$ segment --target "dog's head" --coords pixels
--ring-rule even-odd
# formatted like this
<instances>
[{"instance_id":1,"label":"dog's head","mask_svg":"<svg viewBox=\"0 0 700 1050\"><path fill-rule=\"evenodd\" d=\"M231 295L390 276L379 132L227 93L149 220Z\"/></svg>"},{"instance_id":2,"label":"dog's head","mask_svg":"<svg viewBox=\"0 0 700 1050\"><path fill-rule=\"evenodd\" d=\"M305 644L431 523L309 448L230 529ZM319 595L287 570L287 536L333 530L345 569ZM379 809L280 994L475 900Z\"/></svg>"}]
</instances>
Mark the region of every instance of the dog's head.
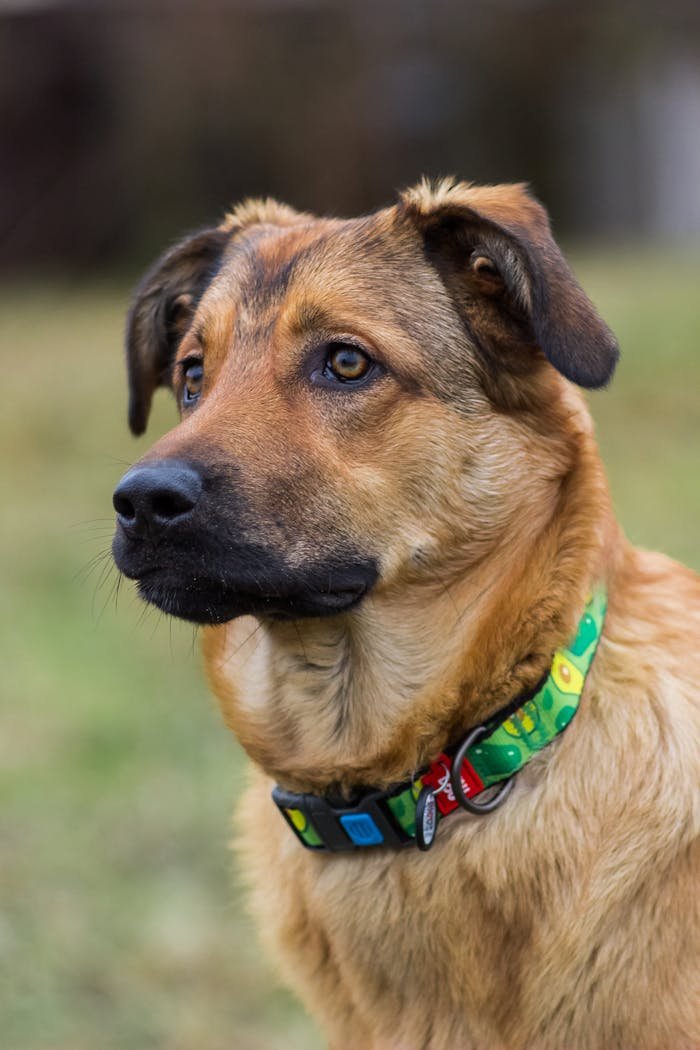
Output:
<instances>
[{"instance_id":1,"label":"dog's head","mask_svg":"<svg viewBox=\"0 0 700 1050\"><path fill-rule=\"evenodd\" d=\"M474 562L511 531L536 496L557 486L572 466L556 422L577 412L565 379L589 389L607 384L618 358L617 343L575 280L551 236L545 211L521 186L480 187L444 182L408 190L394 207L354 220L318 219L270 201L245 203L216 227L188 238L162 256L139 284L129 318L127 337L131 429L143 432L156 386L170 385L180 407L181 422L124 476L114 495L118 521L113 553L124 574L138 580L142 596L173 615L199 622L219 623L245 613L274 617L322 616L347 611L368 593Z\"/></svg>"}]
</instances>

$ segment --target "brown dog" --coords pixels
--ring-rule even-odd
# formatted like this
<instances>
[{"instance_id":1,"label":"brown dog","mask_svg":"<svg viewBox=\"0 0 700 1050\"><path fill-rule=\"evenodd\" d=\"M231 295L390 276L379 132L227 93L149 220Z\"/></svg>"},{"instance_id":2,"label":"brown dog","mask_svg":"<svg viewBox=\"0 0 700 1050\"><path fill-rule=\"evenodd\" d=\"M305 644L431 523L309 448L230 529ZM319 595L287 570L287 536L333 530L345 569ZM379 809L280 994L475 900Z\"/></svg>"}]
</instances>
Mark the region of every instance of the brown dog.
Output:
<instances>
[{"instance_id":1,"label":"brown dog","mask_svg":"<svg viewBox=\"0 0 700 1050\"><path fill-rule=\"evenodd\" d=\"M243 850L260 924L284 971L337 1050L691 1050L700 1048L700 654L700 580L661 555L631 549L615 522L587 408L576 386L604 386L616 364L616 342L574 279L554 242L543 210L521 186L480 187L444 182L408 190L396 206L350 221L317 219L270 201L245 203L219 225L179 244L157 262L138 288L128 328L132 430L142 432L156 385L172 385L183 418L122 481L116 492L115 560L147 599L172 614L203 624L207 668L226 720L253 760L253 783L241 806ZM283 787L288 823L295 821L292 792L326 799L333 812L368 806L362 788L387 793L416 776L483 722L519 711L520 731L557 654L574 639L590 590L607 592L607 618L574 722L527 762L498 809L478 816L459 810L441 820L430 853L389 837L338 854L304 846L269 797L275 781ZM424 848L434 831L434 794L420 780Z\"/></svg>"}]
</instances>

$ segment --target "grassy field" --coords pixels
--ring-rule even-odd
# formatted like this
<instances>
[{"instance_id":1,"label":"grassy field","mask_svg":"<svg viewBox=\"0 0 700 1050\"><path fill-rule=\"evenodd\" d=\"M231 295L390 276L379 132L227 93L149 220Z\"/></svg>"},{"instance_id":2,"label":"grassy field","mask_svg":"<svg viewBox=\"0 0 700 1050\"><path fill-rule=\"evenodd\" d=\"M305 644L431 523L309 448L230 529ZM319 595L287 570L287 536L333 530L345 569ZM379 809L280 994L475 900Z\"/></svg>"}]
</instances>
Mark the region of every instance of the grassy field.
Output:
<instances>
[{"instance_id":1,"label":"grassy field","mask_svg":"<svg viewBox=\"0 0 700 1050\"><path fill-rule=\"evenodd\" d=\"M123 471L175 417L166 396L161 397L149 437L136 442L127 434L120 341L126 293L121 287L3 289L0 298L3 399L0 421L2 472L0 630L0 840L2 847L0 902L0 1043L4 1050L312 1050L322 1044L300 1009L277 985L257 946L227 850L230 811L242 781L244 762L237 746L224 729L203 684L193 631L143 610L126 586L116 603L107 552L112 528L110 492ZM634 542L660 548L700 569L700 259L632 252L579 259L580 277L621 339L624 357L612 390L590 397L619 515Z\"/></svg>"}]
</instances>

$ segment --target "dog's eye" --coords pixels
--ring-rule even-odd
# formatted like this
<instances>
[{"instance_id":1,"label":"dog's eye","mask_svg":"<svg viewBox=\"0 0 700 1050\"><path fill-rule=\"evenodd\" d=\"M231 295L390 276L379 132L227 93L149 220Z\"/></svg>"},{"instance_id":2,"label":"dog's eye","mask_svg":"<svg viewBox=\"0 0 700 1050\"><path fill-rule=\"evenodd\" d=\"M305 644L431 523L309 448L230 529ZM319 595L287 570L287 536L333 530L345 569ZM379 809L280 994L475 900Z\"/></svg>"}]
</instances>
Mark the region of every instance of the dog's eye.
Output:
<instances>
[{"instance_id":1,"label":"dog's eye","mask_svg":"<svg viewBox=\"0 0 700 1050\"><path fill-rule=\"evenodd\" d=\"M339 343L331 346L326 359L324 370L324 375L328 378L344 383L352 383L357 382L367 377L372 367L372 360L361 350L352 344Z\"/></svg>"},{"instance_id":2,"label":"dog's eye","mask_svg":"<svg viewBox=\"0 0 700 1050\"><path fill-rule=\"evenodd\" d=\"M203 379L203 367L201 363L197 362L192 362L184 369L183 405L192 406L199 398L201 391Z\"/></svg>"}]
</instances>

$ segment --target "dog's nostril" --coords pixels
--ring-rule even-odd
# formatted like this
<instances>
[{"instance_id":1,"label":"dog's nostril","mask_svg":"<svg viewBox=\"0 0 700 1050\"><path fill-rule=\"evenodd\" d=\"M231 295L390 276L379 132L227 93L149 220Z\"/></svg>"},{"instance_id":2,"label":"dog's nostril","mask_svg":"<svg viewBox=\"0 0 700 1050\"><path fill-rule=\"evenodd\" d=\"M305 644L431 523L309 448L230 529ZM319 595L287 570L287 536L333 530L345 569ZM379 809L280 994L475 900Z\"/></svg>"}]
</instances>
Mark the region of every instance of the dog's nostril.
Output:
<instances>
[{"instance_id":1,"label":"dog's nostril","mask_svg":"<svg viewBox=\"0 0 700 1050\"><path fill-rule=\"evenodd\" d=\"M151 501L152 514L157 518L167 521L185 514L194 507L196 501L186 492L176 489L165 489L152 494Z\"/></svg>"},{"instance_id":2,"label":"dog's nostril","mask_svg":"<svg viewBox=\"0 0 700 1050\"><path fill-rule=\"evenodd\" d=\"M136 510L130 499L122 495L115 493L113 497L113 506L118 515L123 519L130 522L134 520L136 516Z\"/></svg>"}]
</instances>

